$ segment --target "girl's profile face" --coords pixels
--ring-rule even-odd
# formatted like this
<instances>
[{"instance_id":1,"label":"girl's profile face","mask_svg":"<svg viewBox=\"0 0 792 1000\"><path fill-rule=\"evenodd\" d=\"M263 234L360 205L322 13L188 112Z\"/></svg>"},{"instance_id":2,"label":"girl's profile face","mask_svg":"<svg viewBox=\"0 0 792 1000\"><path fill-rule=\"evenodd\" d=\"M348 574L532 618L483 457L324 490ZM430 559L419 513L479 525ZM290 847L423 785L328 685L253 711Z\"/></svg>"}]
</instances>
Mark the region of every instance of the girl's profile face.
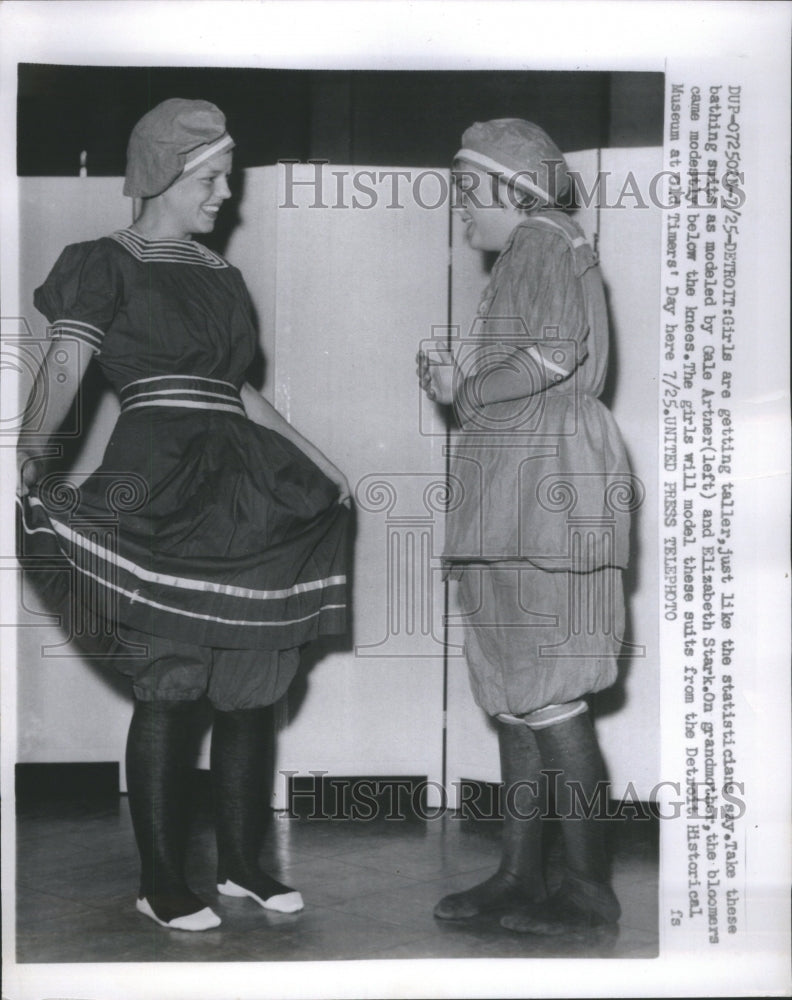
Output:
<instances>
[{"instance_id":1,"label":"girl's profile face","mask_svg":"<svg viewBox=\"0 0 792 1000\"><path fill-rule=\"evenodd\" d=\"M173 238L188 238L195 233L208 233L213 230L219 210L223 202L231 196L228 181L232 165L233 155L231 151L216 153L193 171L178 180L160 196L162 208L170 224L168 228L173 230Z\"/></svg>"},{"instance_id":2,"label":"girl's profile face","mask_svg":"<svg viewBox=\"0 0 792 1000\"><path fill-rule=\"evenodd\" d=\"M493 183L493 175L482 170L464 161L460 161L455 165L453 176L457 192L455 209L461 212L461 218L466 227L465 234L471 248L486 251L501 251L506 244L514 228L523 220L524 216L509 197L504 184L497 182L497 189ZM495 194L496 189L500 197Z\"/></svg>"}]
</instances>

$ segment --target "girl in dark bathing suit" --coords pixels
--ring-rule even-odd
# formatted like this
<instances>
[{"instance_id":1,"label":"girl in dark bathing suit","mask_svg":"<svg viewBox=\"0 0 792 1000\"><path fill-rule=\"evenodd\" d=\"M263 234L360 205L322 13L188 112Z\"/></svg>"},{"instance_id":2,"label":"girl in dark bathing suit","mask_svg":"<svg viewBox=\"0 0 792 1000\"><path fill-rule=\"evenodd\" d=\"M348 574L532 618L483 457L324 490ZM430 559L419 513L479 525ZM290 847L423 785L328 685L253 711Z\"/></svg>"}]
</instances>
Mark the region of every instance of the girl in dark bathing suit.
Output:
<instances>
[{"instance_id":1,"label":"girl in dark bathing suit","mask_svg":"<svg viewBox=\"0 0 792 1000\"><path fill-rule=\"evenodd\" d=\"M218 891L250 898L267 909L293 912L303 908L302 896L259 869L258 856L267 813L264 791L272 763L271 706L285 693L297 670L300 646L317 637L346 629L346 536L350 499L346 477L245 381L258 342L250 299L239 271L192 237L211 232L228 191L233 145L222 112L209 102L172 99L157 106L139 121L130 138L124 194L142 199L142 210L131 227L98 240L66 247L34 300L49 322L53 344L30 399L47 398L45 424L36 437L23 434L19 443L21 539L25 558L60 557L76 582L71 603L94 594L94 613L107 616L115 644L136 644L146 655L113 660L132 679L135 707L128 739L126 765L130 807L142 864L137 909L165 927L198 932L220 924L219 916L190 890L183 873L186 824L185 778L192 710L205 693L214 707L211 765L218 843ZM58 431L93 354L120 397L121 412L99 470L78 488L80 524L103 523L109 512L117 527L116 550L104 548L65 511L43 473L42 440ZM49 361L65 338L78 343L66 374Z\"/></svg>"}]
</instances>

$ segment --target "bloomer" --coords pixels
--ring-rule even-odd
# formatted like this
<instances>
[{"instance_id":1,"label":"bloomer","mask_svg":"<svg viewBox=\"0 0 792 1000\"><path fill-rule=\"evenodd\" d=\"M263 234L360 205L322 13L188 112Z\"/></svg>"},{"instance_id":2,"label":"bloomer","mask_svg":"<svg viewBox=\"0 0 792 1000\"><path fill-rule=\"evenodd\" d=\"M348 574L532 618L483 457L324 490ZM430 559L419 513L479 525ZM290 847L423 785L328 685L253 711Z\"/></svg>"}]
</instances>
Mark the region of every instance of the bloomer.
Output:
<instances>
[{"instance_id":1,"label":"bloomer","mask_svg":"<svg viewBox=\"0 0 792 1000\"><path fill-rule=\"evenodd\" d=\"M120 640L108 659L120 673L131 678L136 699L143 701L190 701L200 699L205 693L216 710L229 711L261 707L275 703L284 695L299 667L299 650L295 648L282 650L256 650L216 648L194 645L136 631L121 625L119 629Z\"/></svg>"},{"instance_id":2,"label":"bloomer","mask_svg":"<svg viewBox=\"0 0 792 1000\"><path fill-rule=\"evenodd\" d=\"M544 571L526 562L467 564L453 575L459 578L458 597L471 687L476 701L488 714L521 716L552 705L568 703L613 684L617 675L617 658L621 648L625 617L621 571L610 566L584 573Z\"/></svg>"}]
</instances>

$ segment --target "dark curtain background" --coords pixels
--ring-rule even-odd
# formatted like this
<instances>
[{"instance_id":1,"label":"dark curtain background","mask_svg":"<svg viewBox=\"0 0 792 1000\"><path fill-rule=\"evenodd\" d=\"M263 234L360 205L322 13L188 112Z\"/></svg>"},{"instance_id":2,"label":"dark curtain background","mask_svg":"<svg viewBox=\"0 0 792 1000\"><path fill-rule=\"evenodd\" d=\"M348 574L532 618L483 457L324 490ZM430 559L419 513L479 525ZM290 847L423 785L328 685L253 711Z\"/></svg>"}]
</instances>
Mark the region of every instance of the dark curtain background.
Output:
<instances>
[{"instance_id":1,"label":"dark curtain background","mask_svg":"<svg viewBox=\"0 0 792 1000\"><path fill-rule=\"evenodd\" d=\"M19 64L17 167L21 176L77 176L81 152L86 150L89 175L119 176L124 174L126 144L132 126L146 111L167 97L203 98L217 104L227 115L229 130L237 142L236 164L243 167L275 163L279 158L317 159L365 165L445 167L458 146L462 131L474 121L498 117L525 117L544 127L562 149L662 144L663 76L657 73L422 71L332 71L186 68L180 67L101 67Z\"/></svg>"}]
</instances>

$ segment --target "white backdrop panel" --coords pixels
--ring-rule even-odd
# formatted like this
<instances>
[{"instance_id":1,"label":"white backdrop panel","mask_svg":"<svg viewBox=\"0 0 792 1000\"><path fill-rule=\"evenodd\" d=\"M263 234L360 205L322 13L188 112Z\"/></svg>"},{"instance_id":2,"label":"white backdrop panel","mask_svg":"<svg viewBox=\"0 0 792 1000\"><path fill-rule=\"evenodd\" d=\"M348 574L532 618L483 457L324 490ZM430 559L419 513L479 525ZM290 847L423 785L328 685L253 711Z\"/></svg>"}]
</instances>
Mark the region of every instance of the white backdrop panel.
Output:
<instances>
[{"instance_id":1,"label":"white backdrop panel","mask_svg":"<svg viewBox=\"0 0 792 1000\"><path fill-rule=\"evenodd\" d=\"M357 530L354 567L353 637L350 644L332 643L293 692L279 742L279 768L305 773L319 769L335 774L418 774L440 779L442 747L442 649L439 638L443 594L433 567L442 549L442 524L434 496L443 482L442 430L432 412L421 414L414 359L419 340L430 334L432 324L447 322L447 212L425 209L405 196L394 209L390 181L376 184L377 197L371 209L313 208L316 190L309 185L293 190L294 208L275 207L278 263L274 310L274 333L267 334L275 404L346 473L357 496ZM350 205L353 173L365 168L324 167L323 186L327 203ZM313 166L295 168L295 180L312 181ZM282 188L278 204L290 202Z\"/></svg>"}]
</instances>

